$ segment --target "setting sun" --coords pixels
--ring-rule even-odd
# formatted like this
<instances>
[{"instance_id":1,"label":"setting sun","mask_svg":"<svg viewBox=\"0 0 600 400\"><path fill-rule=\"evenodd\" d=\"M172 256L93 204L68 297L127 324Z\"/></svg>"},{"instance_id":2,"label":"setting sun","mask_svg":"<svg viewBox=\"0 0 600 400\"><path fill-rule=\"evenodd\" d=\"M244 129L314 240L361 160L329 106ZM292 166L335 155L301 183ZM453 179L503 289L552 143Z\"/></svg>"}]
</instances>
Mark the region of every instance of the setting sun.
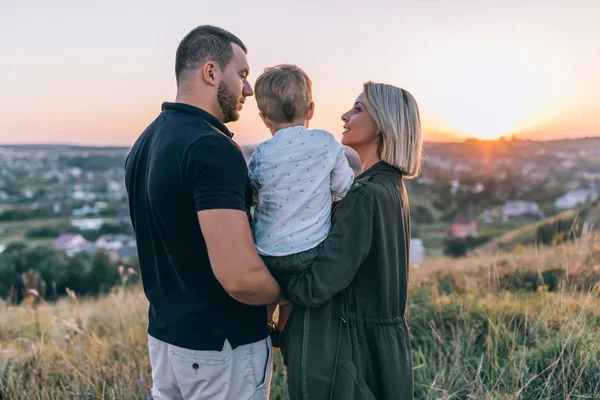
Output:
<instances>
[{"instance_id":1,"label":"setting sun","mask_svg":"<svg viewBox=\"0 0 600 400\"><path fill-rule=\"evenodd\" d=\"M428 77L427 97L424 101L432 111L430 116L449 131L461 136L475 137L483 139L493 139L522 130L535 123L537 119L551 117L554 110L564 105L565 84L559 60L548 51L505 39L494 41L489 38L470 38L461 40L434 53L426 53L431 61L422 64L425 71L424 75Z\"/></svg>"}]
</instances>

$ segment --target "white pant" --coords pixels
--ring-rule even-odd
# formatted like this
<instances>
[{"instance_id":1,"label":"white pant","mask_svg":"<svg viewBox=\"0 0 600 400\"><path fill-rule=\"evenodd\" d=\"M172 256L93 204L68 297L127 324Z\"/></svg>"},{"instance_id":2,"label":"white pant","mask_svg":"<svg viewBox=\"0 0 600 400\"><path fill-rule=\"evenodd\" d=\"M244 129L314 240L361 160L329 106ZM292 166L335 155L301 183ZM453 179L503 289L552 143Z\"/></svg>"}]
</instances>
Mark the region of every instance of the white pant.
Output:
<instances>
[{"instance_id":1,"label":"white pant","mask_svg":"<svg viewBox=\"0 0 600 400\"><path fill-rule=\"evenodd\" d=\"M185 399L220 400L261 400L269 398L272 369L272 350L270 338L232 349L230 343L226 339L222 351L197 351L174 346L149 336L148 340L153 382L152 391L153 398L157 400Z\"/></svg>"}]
</instances>

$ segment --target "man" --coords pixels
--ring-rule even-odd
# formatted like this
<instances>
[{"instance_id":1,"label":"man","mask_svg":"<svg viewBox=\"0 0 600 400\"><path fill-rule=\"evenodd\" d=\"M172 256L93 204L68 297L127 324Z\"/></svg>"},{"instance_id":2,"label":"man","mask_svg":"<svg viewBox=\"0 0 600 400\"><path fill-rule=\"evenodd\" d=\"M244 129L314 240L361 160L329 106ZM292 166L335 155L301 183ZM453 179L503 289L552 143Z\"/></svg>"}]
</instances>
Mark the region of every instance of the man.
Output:
<instances>
[{"instance_id":1,"label":"man","mask_svg":"<svg viewBox=\"0 0 600 400\"><path fill-rule=\"evenodd\" d=\"M268 336L265 305L280 300L280 288L265 267L254 247L249 222L252 193L244 157L225 124L238 119L246 97L254 95L247 78L249 71L245 45L233 34L214 26L200 26L189 33L180 43L176 56L177 102L163 104L161 113L138 138L126 162L126 183L132 220L136 235L144 290L149 302L149 348L153 380L152 394L155 399L268 399L271 373L271 345Z\"/></svg>"}]
</instances>

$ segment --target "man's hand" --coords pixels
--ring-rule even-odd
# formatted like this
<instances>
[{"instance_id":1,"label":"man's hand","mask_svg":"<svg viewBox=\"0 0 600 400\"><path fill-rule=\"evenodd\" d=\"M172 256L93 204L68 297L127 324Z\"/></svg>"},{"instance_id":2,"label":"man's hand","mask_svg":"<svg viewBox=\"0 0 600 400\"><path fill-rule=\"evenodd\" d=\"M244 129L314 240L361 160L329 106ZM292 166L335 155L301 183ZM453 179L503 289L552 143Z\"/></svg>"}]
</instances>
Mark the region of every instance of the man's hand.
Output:
<instances>
[{"instance_id":1,"label":"man's hand","mask_svg":"<svg viewBox=\"0 0 600 400\"><path fill-rule=\"evenodd\" d=\"M217 279L228 293L234 298L240 302L252 305L264 305L277 302L280 298L280 288L265 266L255 249L246 213L240 210L224 209L213 209L198 212L199 223L205 240L212 269Z\"/></svg>"}]
</instances>

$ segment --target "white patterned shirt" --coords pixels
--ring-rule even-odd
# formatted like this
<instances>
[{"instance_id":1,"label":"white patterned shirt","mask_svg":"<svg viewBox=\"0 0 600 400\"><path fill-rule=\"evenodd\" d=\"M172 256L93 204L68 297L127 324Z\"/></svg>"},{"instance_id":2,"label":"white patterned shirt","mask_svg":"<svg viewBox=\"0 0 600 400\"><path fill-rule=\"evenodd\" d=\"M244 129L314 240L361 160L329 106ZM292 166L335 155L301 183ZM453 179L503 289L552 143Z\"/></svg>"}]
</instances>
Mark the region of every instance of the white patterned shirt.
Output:
<instances>
[{"instance_id":1,"label":"white patterned shirt","mask_svg":"<svg viewBox=\"0 0 600 400\"><path fill-rule=\"evenodd\" d=\"M258 201L254 214L253 227L254 237L257 250L261 255L278 256L290 255L312 249L325 240L331 227L331 211L332 201L343 198L352 185L354 176L345 156L344 147L336 141L331 133L321 130L310 130L303 126L295 126L277 131L272 138L258 145L249 164L249 173Z\"/></svg>"}]
</instances>

